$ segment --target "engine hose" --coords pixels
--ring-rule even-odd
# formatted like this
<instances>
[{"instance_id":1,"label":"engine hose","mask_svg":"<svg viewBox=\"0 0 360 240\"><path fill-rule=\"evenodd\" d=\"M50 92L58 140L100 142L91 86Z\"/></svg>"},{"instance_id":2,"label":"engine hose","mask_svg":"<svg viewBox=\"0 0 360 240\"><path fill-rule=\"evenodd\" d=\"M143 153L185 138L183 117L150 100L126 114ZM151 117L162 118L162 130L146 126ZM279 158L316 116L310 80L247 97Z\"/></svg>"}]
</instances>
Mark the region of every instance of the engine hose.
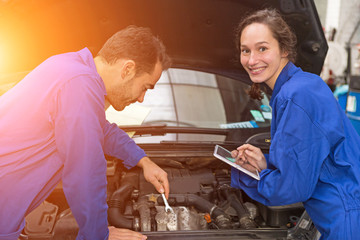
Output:
<instances>
[{"instance_id":1,"label":"engine hose","mask_svg":"<svg viewBox=\"0 0 360 240\"><path fill-rule=\"evenodd\" d=\"M118 189L113 193L108 203L109 208L108 209L108 220L110 225L119 228L135 229L134 228L133 220L131 219L126 218L122 213L124 210L124 206L125 200L129 198L134 188L135 187L130 184L124 184Z\"/></svg>"},{"instance_id":2,"label":"engine hose","mask_svg":"<svg viewBox=\"0 0 360 240\"><path fill-rule=\"evenodd\" d=\"M229 189L224 189L224 194L230 204L230 206L234 208L239 218L240 227L246 229L256 228L256 224L255 223L250 217L250 215L248 211L244 206L235 193Z\"/></svg>"},{"instance_id":3,"label":"engine hose","mask_svg":"<svg viewBox=\"0 0 360 240\"><path fill-rule=\"evenodd\" d=\"M151 215L150 206L148 203L148 198L147 196L143 196L139 198L136 205L136 209L138 210L140 217L140 227L141 231L151 231Z\"/></svg>"},{"instance_id":4,"label":"engine hose","mask_svg":"<svg viewBox=\"0 0 360 240\"><path fill-rule=\"evenodd\" d=\"M229 216L225 213L223 209L220 208L214 204L203 198L197 195L193 194L169 194L169 202L173 204L184 206L193 206L198 210L201 212L205 212L210 213L211 217L214 219L217 226L222 229L226 229L231 228L231 221ZM161 204L164 204L162 198L158 198L158 202Z\"/></svg>"}]
</instances>

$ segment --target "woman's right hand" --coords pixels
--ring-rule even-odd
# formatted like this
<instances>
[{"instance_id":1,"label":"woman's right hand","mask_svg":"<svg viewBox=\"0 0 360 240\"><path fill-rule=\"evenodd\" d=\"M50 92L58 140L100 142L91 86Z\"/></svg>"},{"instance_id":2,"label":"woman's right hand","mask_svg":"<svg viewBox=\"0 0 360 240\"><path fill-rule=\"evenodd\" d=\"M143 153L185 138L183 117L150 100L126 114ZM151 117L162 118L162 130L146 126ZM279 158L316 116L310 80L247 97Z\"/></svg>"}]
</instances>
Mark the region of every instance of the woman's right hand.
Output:
<instances>
[{"instance_id":1,"label":"woman's right hand","mask_svg":"<svg viewBox=\"0 0 360 240\"><path fill-rule=\"evenodd\" d=\"M257 169L259 173L260 172L268 167L267 166L267 165L265 157L261 150L261 149L249 144L245 144L232 151L232 155L235 159L237 164L251 171L255 169Z\"/></svg>"},{"instance_id":2,"label":"woman's right hand","mask_svg":"<svg viewBox=\"0 0 360 240\"><path fill-rule=\"evenodd\" d=\"M146 240L147 238L147 236L143 235L140 233L127 229L120 228L116 228L112 226L110 226L108 227L109 231L109 236L108 240Z\"/></svg>"}]
</instances>

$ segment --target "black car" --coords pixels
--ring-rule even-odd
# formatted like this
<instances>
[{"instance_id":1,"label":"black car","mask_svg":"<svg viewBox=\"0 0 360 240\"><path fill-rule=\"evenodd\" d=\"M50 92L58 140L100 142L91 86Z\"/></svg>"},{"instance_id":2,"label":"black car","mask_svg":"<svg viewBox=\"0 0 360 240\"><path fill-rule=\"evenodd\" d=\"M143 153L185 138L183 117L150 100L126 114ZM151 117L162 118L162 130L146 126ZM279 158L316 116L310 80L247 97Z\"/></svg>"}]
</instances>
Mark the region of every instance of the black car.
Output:
<instances>
[{"instance_id":1,"label":"black car","mask_svg":"<svg viewBox=\"0 0 360 240\"><path fill-rule=\"evenodd\" d=\"M148 92L143 103L131 106L123 111L129 115L138 110L147 118L141 119L142 125L130 122L119 127L132 134L136 143L143 148L152 160L168 172L170 184L169 204L174 208L174 213L165 213L163 200L151 184L147 182L138 167L128 170L122 167L121 160L107 156L108 164L108 220L111 225L127 228L142 232L151 239L318 239L317 232L301 203L283 206L265 206L251 199L242 190L230 188L230 166L214 157L214 146L219 145L231 150L247 142L259 147L266 153L271 143L270 135L271 109L269 105L271 90L267 90L264 99L260 101L248 98L247 91L251 82L246 72L240 65L234 39L234 30L242 17L248 12L264 8L277 8L298 37L297 49L298 55L296 64L306 71L319 74L328 48L314 3L310 0L139 0L126 1L122 0L88 1L47 0L27 1L10 0L0 3L0 35L14 40L8 50L16 60L16 64L7 63L8 70L19 72L30 70L51 55L80 49L87 46L95 55L107 38L120 29L130 24L149 27L162 39L173 62L172 68L164 72L155 89ZM75 239L78 228L59 185L44 203L26 217L26 226L21 237L25 239ZM22 73L2 76L3 86L0 91L12 86L21 79Z\"/></svg>"}]
</instances>

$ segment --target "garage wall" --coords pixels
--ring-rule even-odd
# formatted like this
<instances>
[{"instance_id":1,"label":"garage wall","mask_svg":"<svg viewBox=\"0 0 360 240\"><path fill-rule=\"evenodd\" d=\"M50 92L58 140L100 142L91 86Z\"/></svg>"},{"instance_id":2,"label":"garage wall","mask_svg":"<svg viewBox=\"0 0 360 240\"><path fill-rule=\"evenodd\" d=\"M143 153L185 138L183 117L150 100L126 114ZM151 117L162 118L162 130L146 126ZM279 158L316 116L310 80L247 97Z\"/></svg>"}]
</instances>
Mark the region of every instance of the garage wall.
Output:
<instances>
[{"instance_id":1,"label":"garage wall","mask_svg":"<svg viewBox=\"0 0 360 240\"><path fill-rule=\"evenodd\" d=\"M345 49L348 42L352 33L353 33L356 26L360 20L360 0L314 0L319 14L320 20L325 30L325 34L329 40L333 28L336 28L336 33L334 41L338 45L344 49L341 54L345 54L347 58L347 54ZM358 49L356 45L360 43L360 28L358 28L354 35L350 44L351 50L351 70L352 74L360 74L360 69L355 67L356 61L360 61L358 58L360 57ZM328 52L332 52L330 48ZM343 76L337 76L340 77L345 77Z\"/></svg>"}]
</instances>

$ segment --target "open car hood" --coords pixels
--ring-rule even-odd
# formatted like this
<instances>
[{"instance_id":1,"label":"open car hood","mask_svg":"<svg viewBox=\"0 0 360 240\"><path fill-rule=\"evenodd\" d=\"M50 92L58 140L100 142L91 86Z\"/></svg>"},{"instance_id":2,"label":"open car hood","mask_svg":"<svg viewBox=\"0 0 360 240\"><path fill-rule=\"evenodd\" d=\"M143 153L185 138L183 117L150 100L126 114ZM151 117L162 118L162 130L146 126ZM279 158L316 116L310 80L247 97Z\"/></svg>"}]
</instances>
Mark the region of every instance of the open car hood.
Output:
<instances>
[{"instance_id":1,"label":"open car hood","mask_svg":"<svg viewBox=\"0 0 360 240\"><path fill-rule=\"evenodd\" d=\"M192 239L201 240L260 239L316 239L316 230L301 203L282 206L266 206L251 199L242 190L231 188L231 166L213 157L214 145L219 144L231 151L245 142L260 147L264 153L269 153L271 112L267 95L261 102L250 99L245 89L250 80L237 59L234 30L241 18L249 11L269 7L278 8L298 36L298 60L296 64L305 70L319 74L328 48L315 7L312 0L97 0L0 0L0 95L2 94L1 83L5 73L17 72L13 77L19 80L30 70L52 55L81 49L87 46L94 55L112 34L130 24L150 27L163 41L176 69L170 69L161 78L155 89L147 94L150 104L146 105L153 110L145 120L148 125L122 127L126 131L136 132L139 136L136 143L145 150L148 157L167 172L171 191L169 202L177 214L166 213L162 199L155 189L146 179L140 168L125 169L122 160L107 156L107 190L108 220L111 226L145 232L149 239L166 240ZM76 239L78 227L60 184L55 188L46 201L28 215L24 231L24 239ZM8 83L4 92L15 84L6 79ZM154 136L156 141L147 140ZM161 101L156 96L164 97Z\"/></svg>"},{"instance_id":2,"label":"open car hood","mask_svg":"<svg viewBox=\"0 0 360 240\"><path fill-rule=\"evenodd\" d=\"M173 67L179 67L205 71L224 75L249 82L247 75L237 60L237 52L234 41L234 30L240 20L247 12L267 7L278 9L295 32L298 38L298 59L296 64L304 70L319 74L328 48L313 0L271 0L267 1L253 0L153 0L107 0L103 1L87 0L70 1L66 0L6 0L0 2L0 48L2 48L0 73L30 70L52 55L70 51L76 51L87 46L95 55L109 36L130 24L150 27L154 33L162 39L173 62Z\"/></svg>"}]
</instances>

